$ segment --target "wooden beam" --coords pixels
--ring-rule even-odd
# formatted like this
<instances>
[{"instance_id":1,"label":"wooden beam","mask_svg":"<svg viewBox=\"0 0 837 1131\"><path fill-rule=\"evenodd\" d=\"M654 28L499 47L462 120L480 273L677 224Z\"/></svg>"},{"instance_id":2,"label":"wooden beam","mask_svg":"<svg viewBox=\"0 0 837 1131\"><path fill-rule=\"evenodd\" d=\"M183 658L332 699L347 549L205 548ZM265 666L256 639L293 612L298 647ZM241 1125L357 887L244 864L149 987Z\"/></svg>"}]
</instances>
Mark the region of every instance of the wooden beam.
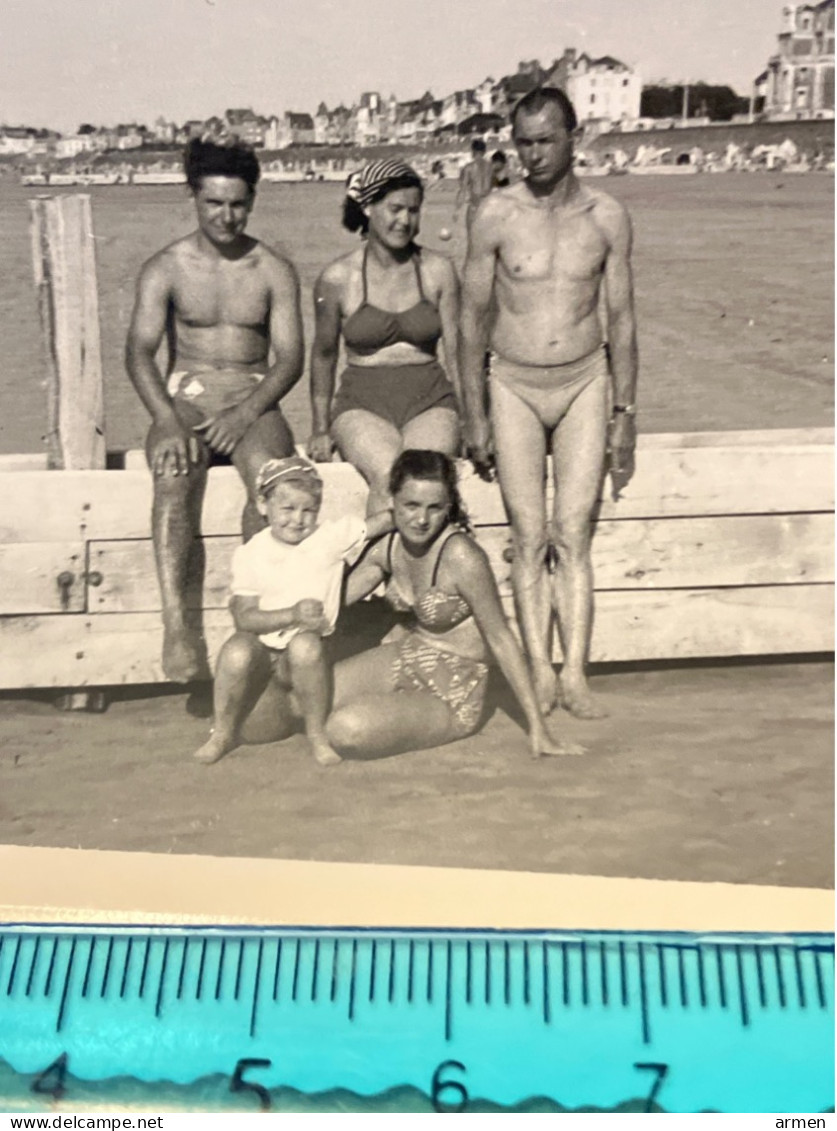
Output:
<instances>
[{"instance_id":1,"label":"wooden beam","mask_svg":"<svg viewBox=\"0 0 837 1131\"><path fill-rule=\"evenodd\" d=\"M593 537L593 564L596 589L662 589L831 582L834 578L832 514L804 514L623 521L601 520ZM157 611L161 608L151 539L92 541L89 546L91 578L86 608L92 613ZM229 598L231 559L240 537L205 537L205 574L202 594L196 590L189 593L189 608L226 608ZM511 591L510 578L512 547L508 526L477 527L476 536L488 555L502 593Z\"/></svg>"},{"instance_id":2,"label":"wooden beam","mask_svg":"<svg viewBox=\"0 0 837 1131\"><path fill-rule=\"evenodd\" d=\"M833 648L833 587L826 584L705 590L605 592L598 597L591 658L595 661L654 660L826 652ZM85 614L0 618L0 688L81 687L164 682L160 661L162 634L159 614L153 612L89 616ZM212 609L205 614L206 634L211 658L233 629L229 612ZM504 598L504 605L511 616L511 598Z\"/></svg>"},{"instance_id":3,"label":"wooden beam","mask_svg":"<svg viewBox=\"0 0 837 1131\"><path fill-rule=\"evenodd\" d=\"M82 541L67 543L50 543L0 544L0 616L43 613L75 613L84 611L87 584L85 576L86 546Z\"/></svg>"},{"instance_id":4,"label":"wooden beam","mask_svg":"<svg viewBox=\"0 0 837 1131\"><path fill-rule=\"evenodd\" d=\"M30 201L31 236L34 274L47 357L47 438L49 465L54 468L69 469L103 468L105 464L103 389L96 270L90 197L86 195L62 195L54 198L42 197Z\"/></svg>"}]
</instances>

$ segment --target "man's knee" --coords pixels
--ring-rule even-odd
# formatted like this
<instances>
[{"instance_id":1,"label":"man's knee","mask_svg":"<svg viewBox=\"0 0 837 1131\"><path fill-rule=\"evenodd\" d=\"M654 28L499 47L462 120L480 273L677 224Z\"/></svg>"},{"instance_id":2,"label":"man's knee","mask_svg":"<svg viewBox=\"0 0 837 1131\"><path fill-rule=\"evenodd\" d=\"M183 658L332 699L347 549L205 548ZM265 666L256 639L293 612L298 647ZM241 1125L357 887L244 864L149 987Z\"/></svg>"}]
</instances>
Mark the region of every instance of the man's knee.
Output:
<instances>
[{"instance_id":1,"label":"man's knee","mask_svg":"<svg viewBox=\"0 0 837 1131\"><path fill-rule=\"evenodd\" d=\"M324 654L323 642L320 636L312 632L299 632L291 640L288 645L288 658L293 668L309 668L317 665L322 662Z\"/></svg>"},{"instance_id":2,"label":"man's knee","mask_svg":"<svg viewBox=\"0 0 837 1131\"><path fill-rule=\"evenodd\" d=\"M326 734L329 742L337 749L343 751L356 750L362 748L364 737L364 729L361 721L350 706L337 709L328 719L326 725Z\"/></svg>"},{"instance_id":3,"label":"man's knee","mask_svg":"<svg viewBox=\"0 0 837 1131\"><path fill-rule=\"evenodd\" d=\"M522 530L516 530L512 527L512 538L514 561L519 564L525 565L542 565L546 559L548 543L547 531L542 528Z\"/></svg>"},{"instance_id":4,"label":"man's knee","mask_svg":"<svg viewBox=\"0 0 837 1131\"><path fill-rule=\"evenodd\" d=\"M263 656L265 650L264 646L256 635L248 632L237 632L224 644L219 661L228 671L240 673L246 671Z\"/></svg>"},{"instance_id":5,"label":"man's knee","mask_svg":"<svg viewBox=\"0 0 837 1131\"><path fill-rule=\"evenodd\" d=\"M554 530L554 541L560 557L567 559L580 559L589 556L593 528L591 516L586 511L575 514L565 515L555 521Z\"/></svg>"}]
</instances>

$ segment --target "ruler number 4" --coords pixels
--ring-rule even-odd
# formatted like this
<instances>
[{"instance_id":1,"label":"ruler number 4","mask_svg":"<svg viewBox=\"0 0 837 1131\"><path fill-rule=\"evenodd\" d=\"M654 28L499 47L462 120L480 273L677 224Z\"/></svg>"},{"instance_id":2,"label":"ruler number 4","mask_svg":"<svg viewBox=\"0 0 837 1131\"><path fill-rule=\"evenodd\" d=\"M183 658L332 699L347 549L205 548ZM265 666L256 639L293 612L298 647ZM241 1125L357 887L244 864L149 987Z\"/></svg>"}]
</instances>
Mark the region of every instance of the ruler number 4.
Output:
<instances>
[{"instance_id":1,"label":"ruler number 4","mask_svg":"<svg viewBox=\"0 0 837 1131\"><path fill-rule=\"evenodd\" d=\"M654 1106L660 1091L669 1071L669 1065L657 1062L635 1062L633 1067L638 1070L646 1070L654 1073L655 1077L651 1090L646 1100L645 1107L645 1112L652 1112Z\"/></svg>"},{"instance_id":2,"label":"ruler number 4","mask_svg":"<svg viewBox=\"0 0 837 1131\"><path fill-rule=\"evenodd\" d=\"M248 1091L253 1093L259 1097L261 1111L266 1112L271 1111L271 1104L269 1092L264 1086L243 1079L244 1072L250 1068L269 1068L273 1065L271 1059L259 1058L242 1058L237 1061L230 1083L230 1092Z\"/></svg>"}]
</instances>

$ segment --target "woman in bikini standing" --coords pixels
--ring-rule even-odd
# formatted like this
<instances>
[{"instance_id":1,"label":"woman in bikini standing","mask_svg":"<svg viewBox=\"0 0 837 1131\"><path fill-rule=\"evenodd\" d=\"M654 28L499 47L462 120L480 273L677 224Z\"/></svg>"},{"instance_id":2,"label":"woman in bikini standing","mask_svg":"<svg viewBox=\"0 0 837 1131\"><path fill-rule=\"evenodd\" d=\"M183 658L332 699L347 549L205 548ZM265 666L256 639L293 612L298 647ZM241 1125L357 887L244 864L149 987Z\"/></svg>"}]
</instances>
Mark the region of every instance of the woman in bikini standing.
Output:
<instances>
[{"instance_id":1,"label":"woman in bikini standing","mask_svg":"<svg viewBox=\"0 0 837 1131\"><path fill-rule=\"evenodd\" d=\"M538 708L528 668L505 618L495 580L484 552L468 533L452 460L436 451L405 450L395 459L388 486L392 498L395 532L374 543L348 580L347 600L355 600L386 582L386 598L399 611L411 614L410 626L397 641L384 644L336 665L334 705L326 730L333 747L348 757L371 758L442 745L473 734L481 723L491 653L509 683L528 721L531 756L579 754L584 750L572 743L558 743L550 736Z\"/></svg>"},{"instance_id":2,"label":"woman in bikini standing","mask_svg":"<svg viewBox=\"0 0 837 1131\"><path fill-rule=\"evenodd\" d=\"M458 280L449 259L416 245L423 194L421 180L411 166L390 158L370 163L349 178L344 206L343 225L366 236L361 247L329 265L317 281L314 292L316 329L311 358L312 433L307 453L316 461L329 460L334 443L344 459L356 466L370 485L370 513L387 505L389 469L402 448L433 449L453 456L459 443L457 344ZM341 338L346 350L347 364L334 397L335 378ZM441 339L449 379L435 355Z\"/></svg>"}]
</instances>

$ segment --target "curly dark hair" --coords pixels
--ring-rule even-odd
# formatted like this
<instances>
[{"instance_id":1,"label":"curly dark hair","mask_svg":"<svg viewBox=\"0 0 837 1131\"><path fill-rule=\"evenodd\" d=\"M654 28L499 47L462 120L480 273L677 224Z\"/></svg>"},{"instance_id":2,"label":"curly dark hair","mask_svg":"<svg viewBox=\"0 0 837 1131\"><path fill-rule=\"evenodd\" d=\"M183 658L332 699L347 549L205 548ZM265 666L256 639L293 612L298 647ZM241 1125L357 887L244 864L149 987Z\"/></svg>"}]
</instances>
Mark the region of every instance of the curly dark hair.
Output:
<instances>
[{"instance_id":1,"label":"curly dark hair","mask_svg":"<svg viewBox=\"0 0 837 1131\"><path fill-rule=\"evenodd\" d=\"M405 449L396 459L390 471L389 490L391 495L396 495L408 479L414 479L442 483L446 489L450 504L450 522L467 532L471 533L471 524L458 488L456 467L454 461L442 453L433 450Z\"/></svg>"},{"instance_id":2,"label":"curly dark hair","mask_svg":"<svg viewBox=\"0 0 837 1131\"><path fill-rule=\"evenodd\" d=\"M223 176L243 179L253 193L260 176L260 165L254 150L249 146L239 143L219 145L211 141L194 138L187 143L184 154L184 165L187 183L193 192L199 192L204 176Z\"/></svg>"},{"instance_id":3,"label":"curly dark hair","mask_svg":"<svg viewBox=\"0 0 837 1131\"><path fill-rule=\"evenodd\" d=\"M578 126L577 114L571 101L564 91L556 87L536 87L521 98L512 109L510 119L513 130L518 116L521 112L532 114L538 113L549 105L556 105L561 112L565 127L568 132L573 132Z\"/></svg>"},{"instance_id":4,"label":"curly dark hair","mask_svg":"<svg viewBox=\"0 0 837 1131\"><path fill-rule=\"evenodd\" d=\"M369 221L363 210L362 206L355 200L347 196L344 200L342 222L343 226L350 232L358 232L362 235L366 235L369 227ZM373 204L379 202L392 192L400 189L415 188L419 189L421 201L423 198L423 184L417 174L397 177L387 181L368 203Z\"/></svg>"}]
</instances>

